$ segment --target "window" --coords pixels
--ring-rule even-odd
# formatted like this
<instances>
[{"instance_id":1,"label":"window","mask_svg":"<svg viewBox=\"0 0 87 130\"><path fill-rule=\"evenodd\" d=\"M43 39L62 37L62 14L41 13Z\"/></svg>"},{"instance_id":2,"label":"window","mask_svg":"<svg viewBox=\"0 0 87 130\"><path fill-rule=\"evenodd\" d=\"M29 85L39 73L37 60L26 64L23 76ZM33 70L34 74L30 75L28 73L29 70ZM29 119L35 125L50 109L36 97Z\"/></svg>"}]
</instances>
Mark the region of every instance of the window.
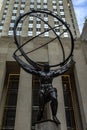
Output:
<instances>
[{"instance_id":1,"label":"window","mask_svg":"<svg viewBox=\"0 0 87 130\"><path fill-rule=\"evenodd\" d=\"M37 3L37 5L41 5L41 3Z\"/></svg>"},{"instance_id":2,"label":"window","mask_svg":"<svg viewBox=\"0 0 87 130\"><path fill-rule=\"evenodd\" d=\"M36 24L36 28L41 28L41 24Z\"/></svg>"},{"instance_id":3,"label":"window","mask_svg":"<svg viewBox=\"0 0 87 130\"><path fill-rule=\"evenodd\" d=\"M16 19L16 16L12 16L11 20L12 18L13 20Z\"/></svg>"},{"instance_id":4,"label":"window","mask_svg":"<svg viewBox=\"0 0 87 130\"><path fill-rule=\"evenodd\" d=\"M31 6L30 4L30 8L34 8L34 7L33 3Z\"/></svg>"},{"instance_id":5,"label":"window","mask_svg":"<svg viewBox=\"0 0 87 130\"><path fill-rule=\"evenodd\" d=\"M61 1L59 1L59 4L63 4L63 2Z\"/></svg>"},{"instance_id":6,"label":"window","mask_svg":"<svg viewBox=\"0 0 87 130\"><path fill-rule=\"evenodd\" d=\"M54 24L58 26L59 22L60 21L54 21Z\"/></svg>"},{"instance_id":7,"label":"window","mask_svg":"<svg viewBox=\"0 0 87 130\"><path fill-rule=\"evenodd\" d=\"M5 130L14 130L15 117L16 113L17 98L18 92L19 77L19 74L9 74L7 83L6 92L6 99L4 109L3 119L2 124L2 129Z\"/></svg>"},{"instance_id":8,"label":"window","mask_svg":"<svg viewBox=\"0 0 87 130\"><path fill-rule=\"evenodd\" d=\"M29 30L28 32L28 36L33 36L33 32Z\"/></svg>"},{"instance_id":9,"label":"window","mask_svg":"<svg viewBox=\"0 0 87 130\"><path fill-rule=\"evenodd\" d=\"M21 31L18 30L16 34L18 35L22 35L22 31ZM21 28L19 29L21 30Z\"/></svg>"},{"instance_id":10,"label":"window","mask_svg":"<svg viewBox=\"0 0 87 130\"><path fill-rule=\"evenodd\" d=\"M30 15L29 20L33 20L33 17L31 16Z\"/></svg>"},{"instance_id":11,"label":"window","mask_svg":"<svg viewBox=\"0 0 87 130\"><path fill-rule=\"evenodd\" d=\"M33 28L33 24L29 24L29 28Z\"/></svg>"},{"instance_id":12,"label":"window","mask_svg":"<svg viewBox=\"0 0 87 130\"><path fill-rule=\"evenodd\" d=\"M65 21L65 18L62 18L63 21Z\"/></svg>"},{"instance_id":13,"label":"window","mask_svg":"<svg viewBox=\"0 0 87 130\"><path fill-rule=\"evenodd\" d=\"M18 7L18 4L14 4L14 7Z\"/></svg>"},{"instance_id":14,"label":"window","mask_svg":"<svg viewBox=\"0 0 87 130\"><path fill-rule=\"evenodd\" d=\"M65 18L65 15L61 15L61 18Z\"/></svg>"},{"instance_id":15,"label":"window","mask_svg":"<svg viewBox=\"0 0 87 130\"><path fill-rule=\"evenodd\" d=\"M17 10L17 7L13 7L13 10Z\"/></svg>"},{"instance_id":16,"label":"window","mask_svg":"<svg viewBox=\"0 0 87 130\"><path fill-rule=\"evenodd\" d=\"M47 3L47 0L44 0L44 3Z\"/></svg>"},{"instance_id":17,"label":"window","mask_svg":"<svg viewBox=\"0 0 87 130\"><path fill-rule=\"evenodd\" d=\"M44 24L44 28L48 28L48 25L46 24Z\"/></svg>"},{"instance_id":18,"label":"window","mask_svg":"<svg viewBox=\"0 0 87 130\"><path fill-rule=\"evenodd\" d=\"M57 7L53 5L53 9L56 9Z\"/></svg>"},{"instance_id":19,"label":"window","mask_svg":"<svg viewBox=\"0 0 87 130\"><path fill-rule=\"evenodd\" d=\"M2 28L4 27L0 26L0 30L2 30Z\"/></svg>"},{"instance_id":20,"label":"window","mask_svg":"<svg viewBox=\"0 0 87 130\"><path fill-rule=\"evenodd\" d=\"M21 27L22 29L22 23L20 23L19 22L18 27Z\"/></svg>"},{"instance_id":21,"label":"window","mask_svg":"<svg viewBox=\"0 0 87 130\"><path fill-rule=\"evenodd\" d=\"M16 16L16 13L12 13L12 16Z\"/></svg>"},{"instance_id":22,"label":"window","mask_svg":"<svg viewBox=\"0 0 87 130\"><path fill-rule=\"evenodd\" d=\"M63 13L61 10L60 15L64 15L64 11Z\"/></svg>"},{"instance_id":23,"label":"window","mask_svg":"<svg viewBox=\"0 0 87 130\"><path fill-rule=\"evenodd\" d=\"M24 12L24 10L20 10L20 14L23 14Z\"/></svg>"},{"instance_id":24,"label":"window","mask_svg":"<svg viewBox=\"0 0 87 130\"><path fill-rule=\"evenodd\" d=\"M39 13L37 13L37 17L41 17L41 14Z\"/></svg>"},{"instance_id":25,"label":"window","mask_svg":"<svg viewBox=\"0 0 87 130\"><path fill-rule=\"evenodd\" d=\"M13 10L13 13L17 13L17 10Z\"/></svg>"},{"instance_id":26,"label":"window","mask_svg":"<svg viewBox=\"0 0 87 130\"><path fill-rule=\"evenodd\" d=\"M64 12L64 9L60 9L60 12Z\"/></svg>"},{"instance_id":27,"label":"window","mask_svg":"<svg viewBox=\"0 0 87 130\"><path fill-rule=\"evenodd\" d=\"M36 21L36 23L41 25L41 21Z\"/></svg>"},{"instance_id":28,"label":"window","mask_svg":"<svg viewBox=\"0 0 87 130\"><path fill-rule=\"evenodd\" d=\"M64 32L64 37L68 37L68 33L66 32Z\"/></svg>"},{"instance_id":29,"label":"window","mask_svg":"<svg viewBox=\"0 0 87 130\"><path fill-rule=\"evenodd\" d=\"M40 31L36 31L36 35L39 35L41 32Z\"/></svg>"},{"instance_id":30,"label":"window","mask_svg":"<svg viewBox=\"0 0 87 130\"><path fill-rule=\"evenodd\" d=\"M34 5L34 2L30 2L30 5Z\"/></svg>"},{"instance_id":31,"label":"window","mask_svg":"<svg viewBox=\"0 0 87 130\"><path fill-rule=\"evenodd\" d=\"M54 12L57 12L57 9L53 9Z\"/></svg>"},{"instance_id":32,"label":"window","mask_svg":"<svg viewBox=\"0 0 87 130\"><path fill-rule=\"evenodd\" d=\"M42 6L45 8L43 9L47 9L47 5Z\"/></svg>"},{"instance_id":33,"label":"window","mask_svg":"<svg viewBox=\"0 0 87 130\"><path fill-rule=\"evenodd\" d=\"M13 27L9 27L9 30L13 30Z\"/></svg>"},{"instance_id":34,"label":"window","mask_svg":"<svg viewBox=\"0 0 87 130\"><path fill-rule=\"evenodd\" d=\"M24 8L26 6L23 4L21 4L21 8Z\"/></svg>"},{"instance_id":35,"label":"window","mask_svg":"<svg viewBox=\"0 0 87 130\"><path fill-rule=\"evenodd\" d=\"M29 24L33 24L33 20L29 20Z\"/></svg>"},{"instance_id":36,"label":"window","mask_svg":"<svg viewBox=\"0 0 87 130\"><path fill-rule=\"evenodd\" d=\"M59 6L63 6L63 3L59 3Z\"/></svg>"},{"instance_id":37,"label":"window","mask_svg":"<svg viewBox=\"0 0 87 130\"><path fill-rule=\"evenodd\" d=\"M11 31L9 31L8 34L9 36L13 35L13 30Z\"/></svg>"},{"instance_id":38,"label":"window","mask_svg":"<svg viewBox=\"0 0 87 130\"><path fill-rule=\"evenodd\" d=\"M48 21L48 17L44 17L44 20L47 21Z\"/></svg>"},{"instance_id":39,"label":"window","mask_svg":"<svg viewBox=\"0 0 87 130\"><path fill-rule=\"evenodd\" d=\"M38 0L36 1L40 3L41 1L42 0Z\"/></svg>"},{"instance_id":40,"label":"window","mask_svg":"<svg viewBox=\"0 0 87 130\"><path fill-rule=\"evenodd\" d=\"M40 32L41 30L41 28L36 28L36 31Z\"/></svg>"},{"instance_id":41,"label":"window","mask_svg":"<svg viewBox=\"0 0 87 130\"><path fill-rule=\"evenodd\" d=\"M63 10L63 6L59 6L61 10L62 8Z\"/></svg>"},{"instance_id":42,"label":"window","mask_svg":"<svg viewBox=\"0 0 87 130\"><path fill-rule=\"evenodd\" d=\"M2 31L0 28L0 36Z\"/></svg>"},{"instance_id":43,"label":"window","mask_svg":"<svg viewBox=\"0 0 87 130\"><path fill-rule=\"evenodd\" d=\"M49 32L45 32L44 34L45 37L49 37ZM44 31L48 30L46 29L44 29Z\"/></svg>"},{"instance_id":44,"label":"window","mask_svg":"<svg viewBox=\"0 0 87 130\"><path fill-rule=\"evenodd\" d=\"M25 4L25 2L21 2L21 4Z\"/></svg>"},{"instance_id":45,"label":"window","mask_svg":"<svg viewBox=\"0 0 87 130\"><path fill-rule=\"evenodd\" d=\"M56 32L60 32L60 29L56 28L58 29L55 29Z\"/></svg>"},{"instance_id":46,"label":"window","mask_svg":"<svg viewBox=\"0 0 87 130\"><path fill-rule=\"evenodd\" d=\"M47 5L47 3L43 3L43 5Z\"/></svg>"},{"instance_id":47,"label":"window","mask_svg":"<svg viewBox=\"0 0 87 130\"><path fill-rule=\"evenodd\" d=\"M15 4L18 4L20 2L15 1Z\"/></svg>"},{"instance_id":48,"label":"window","mask_svg":"<svg viewBox=\"0 0 87 130\"><path fill-rule=\"evenodd\" d=\"M33 31L33 28L28 28L28 31Z\"/></svg>"},{"instance_id":49,"label":"window","mask_svg":"<svg viewBox=\"0 0 87 130\"><path fill-rule=\"evenodd\" d=\"M76 130L76 127L74 113L73 107L72 96L71 90L71 86L70 82L71 84L70 80L70 76L68 75L64 76L62 76L63 88L64 97L65 109L66 116L67 130L74 129L72 130Z\"/></svg>"},{"instance_id":50,"label":"window","mask_svg":"<svg viewBox=\"0 0 87 130\"><path fill-rule=\"evenodd\" d=\"M12 18L11 23L15 23L15 19L14 21Z\"/></svg>"},{"instance_id":51,"label":"window","mask_svg":"<svg viewBox=\"0 0 87 130\"><path fill-rule=\"evenodd\" d=\"M80 109L79 105L80 105L78 101L77 91L75 81L73 70L73 68L70 68L72 69L65 74L67 75L63 75L62 78L63 91L64 97L64 102L65 110L66 118L67 130L82 130L83 128L82 123L80 110L79 107Z\"/></svg>"}]
</instances>

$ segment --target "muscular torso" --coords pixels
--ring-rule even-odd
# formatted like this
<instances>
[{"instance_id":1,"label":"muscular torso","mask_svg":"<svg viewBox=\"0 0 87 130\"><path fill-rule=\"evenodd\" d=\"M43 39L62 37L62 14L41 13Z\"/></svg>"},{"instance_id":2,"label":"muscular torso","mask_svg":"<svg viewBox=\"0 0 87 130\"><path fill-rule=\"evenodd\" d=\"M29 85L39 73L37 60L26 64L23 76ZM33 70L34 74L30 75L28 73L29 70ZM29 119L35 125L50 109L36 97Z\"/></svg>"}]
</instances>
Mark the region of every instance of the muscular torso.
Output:
<instances>
[{"instance_id":1,"label":"muscular torso","mask_svg":"<svg viewBox=\"0 0 87 130\"><path fill-rule=\"evenodd\" d=\"M52 97L56 98L57 97L56 90L52 85L53 77L51 72L45 73L47 72L41 72L39 77L40 79L40 85L41 89L40 87L40 93L43 95L46 102L50 101L51 96Z\"/></svg>"},{"instance_id":2,"label":"muscular torso","mask_svg":"<svg viewBox=\"0 0 87 130\"><path fill-rule=\"evenodd\" d=\"M41 72L40 77L40 84L52 84L53 78L50 72L48 73Z\"/></svg>"},{"instance_id":3,"label":"muscular torso","mask_svg":"<svg viewBox=\"0 0 87 130\"><path fill-rule=\"evenodd\" d=\"M48 97L46 96L50 95L48 94L51 93L54 89L52 85L53 78L50 73L47 73L41 72L40 77L40 85L41 89L40 87L40 92L44 94L44 96Z\"/></svg>"}]
</instances>

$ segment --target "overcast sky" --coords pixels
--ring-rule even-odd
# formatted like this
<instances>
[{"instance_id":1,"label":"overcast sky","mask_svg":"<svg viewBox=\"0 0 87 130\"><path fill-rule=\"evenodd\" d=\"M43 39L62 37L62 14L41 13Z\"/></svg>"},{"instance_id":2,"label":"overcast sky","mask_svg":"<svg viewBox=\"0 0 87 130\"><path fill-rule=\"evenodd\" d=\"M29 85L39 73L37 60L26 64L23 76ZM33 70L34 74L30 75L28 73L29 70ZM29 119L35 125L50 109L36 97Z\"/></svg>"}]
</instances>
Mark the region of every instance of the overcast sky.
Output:
<instances>
[{"instance_id":1,"label":"overcast sky","mask_svg":"<svg viewBox=\"0 0 87 130\"><path fill-rule=\"evenodd\" d=\"M83 26L85 19L85 18L87 15L87 0L72 0L73 2L74 7L77 19L77 20L79 27L81 33ZM1 4L3 0L0 0L0 6L1 8Z\"/></svg>"},{"instance_id":2,"label":"overcast sky","mask_svg":"<svg viewBox=\"0 0 87 130\"><path fill-rule=\"evenodd\" d=\"M79 27L81 33L83 26L85 19L86 16L87 18L87 0L72 0L73 2L74 7L77 19L77 20Z\"/></svg>"}]
</instances>

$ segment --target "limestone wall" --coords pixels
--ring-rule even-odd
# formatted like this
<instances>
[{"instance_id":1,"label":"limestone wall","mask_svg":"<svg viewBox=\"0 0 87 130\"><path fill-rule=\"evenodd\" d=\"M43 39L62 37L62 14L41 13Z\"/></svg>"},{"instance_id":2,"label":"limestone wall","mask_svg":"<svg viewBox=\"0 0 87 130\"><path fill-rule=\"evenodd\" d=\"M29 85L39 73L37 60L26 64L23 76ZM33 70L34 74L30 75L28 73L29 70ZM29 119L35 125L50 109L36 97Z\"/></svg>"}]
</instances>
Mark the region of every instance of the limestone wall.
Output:
<instances>
[{"instance_id":1,"label":"limestone wall","mask_svg":"<svg viewBox=\"0 0 87 130\"><path fill-rule=\"evenodd\" d=\"M30 130L31 128L31 110L32 98L31 100L32 94L32 76L29 74L28 74L21 69L19 87L18 97L17 106L16 116L15 125L15 130ZM74 60L76 61L74 72L76 85L77 93L80 106L81 115L83 126L84 127L83 130L85 130L87 127L87 82L86 84L87 76L87 64L86 60L87 60L85 56L85 52L83 52L83 46L84 44L84 48L86 47L84 42L83 44L82 44L80 40L78 40L75 44L74 56ZM0 101L2 98L2 94L4 83L6 68L5 70L6 61L14 61L12 55L16 47L14 43L14 39L9 37L4 37L0 38L0 79ZM58 40L57 42L55 39L54 44L50 44L46 47L42 48L37 52L34 52L36 53L29 56L38 62L47 62L52 63L50 64L56 63L59 58L59 54L61 54L60 49L58 45ZM58 113L57 115L61 123L61 130L67 130L66 123L65 112L64 107L64 103L62 86L61 77L57 77L55 80L54 78L53 85L57 88L58 92ZM34 41L35 42L25 48L25 50L27 50L30 48L28 47L33 48L36 46L42 41L43 42L48 39L40 38L39 39ZM64 39L64 45L67 49L67 52L69 49L69 39ZM1 112L0 110L0 115L2 115ZM3 116L0 116L0 120L2 117ZM51 115L50 116L51 118Z\"/></svg>"}]
</instances>

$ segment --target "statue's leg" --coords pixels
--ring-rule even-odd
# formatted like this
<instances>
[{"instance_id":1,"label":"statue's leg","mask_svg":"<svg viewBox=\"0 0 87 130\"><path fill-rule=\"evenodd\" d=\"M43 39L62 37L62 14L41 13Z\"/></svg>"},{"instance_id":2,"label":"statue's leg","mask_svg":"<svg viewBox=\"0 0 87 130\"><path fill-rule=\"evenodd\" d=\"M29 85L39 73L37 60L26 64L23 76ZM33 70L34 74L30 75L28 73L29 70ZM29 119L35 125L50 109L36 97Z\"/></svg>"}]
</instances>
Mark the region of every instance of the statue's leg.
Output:
<instances>
[{"instance_id":1,"label":"statue's leg","mask_svg":"<svg viewBox=\"0 0 87 130\"><path fill-rule=\"evenodd\" d=\"M61 124L60 123L56 116L58 107L57 95L57 91L54 87L54 92L53 90L50 94L50 96L51 104L50 102L52 113L53 119L57 124Z\"/></svg>"},{"instance_id":2,"label":"statue's leg","mask_svg":"<svg viewBox=\"0 0 87 130\"><path fill-rule=\"evenodd\" d=\"M44 94L40 92L39 95L39 110L37 118L37 121L40 121L43 117L44 108L45 104L44 98Z\"/></svg>"}]
</instances>

